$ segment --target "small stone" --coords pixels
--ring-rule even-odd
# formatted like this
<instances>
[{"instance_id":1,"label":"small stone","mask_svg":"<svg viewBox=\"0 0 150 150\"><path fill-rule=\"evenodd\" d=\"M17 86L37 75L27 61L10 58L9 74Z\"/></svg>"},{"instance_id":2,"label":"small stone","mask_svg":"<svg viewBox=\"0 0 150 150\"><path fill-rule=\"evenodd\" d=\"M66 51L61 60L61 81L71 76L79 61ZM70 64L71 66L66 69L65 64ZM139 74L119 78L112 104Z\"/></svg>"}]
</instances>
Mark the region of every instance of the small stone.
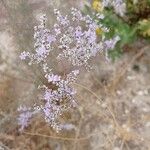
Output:
<instances>
[{"instance_id":1,"label":"small stone","mask_svg":"<svg viewBox=\"0 0 150 150\"><path fill-rule=\"evenodd\" d=\"M106 108L107 107L107 103L103 103L101 106L103 107L101 108Z\"/></svg>"},{"instance_id":2,"label":"small stone","mask_svg":"<svg viewBox=\"0 0 150 150\"><path fill-rule=\"evenodd\" d=\"M143 91L139 91L136 93L140 96L143 96L144 94L144 92Z\"/></svg>"},{"instance_id":3,"label":"small stone","mask_svg":"<svg viewBox=\"0 0 150 150\"><path fill-rule=\"evenodd\" d=\"M147 122L145 126L148 127L150 127L150 121L148 122Z\"/></svg>"},{"instance_id":4,"label":"small stone","mask_svg":"<svg viewBox=\"0 0 150 150\"><path fill-rule=\"evenodd\" d=\"M117 95L122 95L122 92L119 90L116 91Z\"/></svg>"},{"instance_id":5,"label":"small stone","mask_svg":"<svg viewBox=\"0 0 150 150\"><path fill-rule=\"evenodd\" d=\"M129 112L129 110L126 109L125 112L127 115Z\"/></svg>"},{"instance_id":6,"label":"small stone","mask_svg":"<svg viewBox=\"0 0 150 150\"><path fill-rule=\"evenodd\" d=\"M116 147L112 150L120 150L120 148L118 147Z\"/></svg>"},{"instance_id":7,"label":"small stone","mask_svg":"<svg viewBox=\"0 0 150 150\"><path fill-rule=\"evenodd\" d=\"M127 76L127 79L130 80L134 80L135 78L135 76Z\"/></svg>"}]
</instances>

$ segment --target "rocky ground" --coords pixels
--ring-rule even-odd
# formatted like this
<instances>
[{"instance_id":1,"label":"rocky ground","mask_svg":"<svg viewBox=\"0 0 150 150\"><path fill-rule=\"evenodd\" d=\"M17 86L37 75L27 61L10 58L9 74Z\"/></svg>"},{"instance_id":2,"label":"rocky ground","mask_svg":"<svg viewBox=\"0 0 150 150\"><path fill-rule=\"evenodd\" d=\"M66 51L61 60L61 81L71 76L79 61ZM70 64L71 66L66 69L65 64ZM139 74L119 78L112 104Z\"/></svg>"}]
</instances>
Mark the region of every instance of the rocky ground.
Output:
<instances>
[{"instance_id":1,"label":"rocky ground","mask_svg":"<svg viewBox=\"0 0 150 150\"><path fill-rule=\"evenodd\" d=\"M114 62L106 62L102 56L99 56L95 59L93 71L89 72L83 71L76 85L74 85L77 89L77 97L79 106L70 113L64 115L63 119L67 121L64 125L64 130L59 133L57 133L50 128L43 120L37 119L33 119L32 124L26 129L22 133L18 132L18 128L16 120L18 114L16 111L18 106L23 103L29 103L37 98L37 84L33 82L33 78L37 78L37 70L29 67L18 58L21 51L33 49L33 26L37 24L37 20L40 14L45 13L47 14L50 26L54 22L54 18L52 14L52 5L65 11L72 6L82 7L83 3L78 0L59 0L55 1L45 0L0 0L0 150L69 150L150 150L150 67L150 44L143 40L138 40L125 50L123 56Z\"/></svg>"}]
</instances>

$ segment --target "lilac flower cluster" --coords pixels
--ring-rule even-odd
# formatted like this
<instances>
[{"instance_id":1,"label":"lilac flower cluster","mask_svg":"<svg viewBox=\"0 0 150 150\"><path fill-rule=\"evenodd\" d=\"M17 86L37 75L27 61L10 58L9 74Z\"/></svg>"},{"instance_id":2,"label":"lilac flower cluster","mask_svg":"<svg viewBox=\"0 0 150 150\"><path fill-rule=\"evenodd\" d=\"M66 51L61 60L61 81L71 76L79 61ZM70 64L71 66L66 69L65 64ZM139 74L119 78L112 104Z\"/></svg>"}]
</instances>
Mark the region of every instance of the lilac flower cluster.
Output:
<instances>
[{"instance_id":1,"label":"lilac flower cluster","mask_svg":"<svg viewBox=\"0 0 150 150\"><path fill-rule=\"evenodd\" d=\"M122 17L125 15L126 11L126 4L124 0L103 0L102 3L103 7L113 7L113 8L116 13L117 14L121 16Z\"/></svg>"},{"instance_id":2,"label":"lilac flower cluster","mask_svg":"<svg viewBox=\"0 0 150 150\"><path fill-rule=\"evenodd\" d=\"M60 131L60 126L58 121L63 112L68 110L72 107L76 106L75 96L76 92L74 88L70 85L75 82L79 73L80 66L86 66L84 67L89 68L88 60L95 56L100 52L105 51L106 55L109 49L113 49L119 38L117 37L108 40L103 36L100 38L98 38L95 31L99 27L93 19L88 15L84 16L78 9L72 8L71 11L71 15L67 16L61 15L60 11L55 8L54 13L56 16L57 23L53 26L52 30L46 29L46 23L47 19L45 14L40 19L40 25L34 27L34 33L35 45L34 43L35 52L33 53L25 52L25 51L21 53L20 57L22 60L29 59L29 65L35 64L39 64L39 65L44 73L45 79L47 83L46 85L38 86L43 90L43 95L41 99L41 104L34 104L33 108L25 109L20 109L20 114L19 119L19 125L21 125L21 129L27 128L28 121L31 117L37 113L42 113L45 119L45 121L49 123L56 131ZM52 70L49 66L48 61L49 56L51 51L55 51L53 50L60 51L56 55L56 59L60 60L65 59L69 61L72 65L78 69L71 72L63 77L52 72ZM109 30L101 25L101 29L104 32L109 32ZM101 15L98 15L101 20L105 17Z\"/></svg>"},{"instance_id":3,"label":"lilac flower cluster","mask_svg":"<svg viewBox=\"0 0 150 150\"><path fill-rule=\"evenodd\" d=\"M118 41L120 41L120 37L119 36L115 36L114 38L107 40L104 42L105 48L104 46L105 54L105 58L108 60L110 60L108 54L108 49L111 50L113 50L115 47Z\"/></svg>"},{"instance_id":4,"label":"lilac flower cluster","mask_svg":"<svg viewBox=\"0 0 150 150\"><path fill-rule=\"evenodd\" d=\"M55 26L54 27L50 32L50 30L46 28L46 17L44 14L41 18L41 23L40 25L35 27L35 32L34 37L35 41L36 41L34 45L36 53L34 54L29 54L29 52L23 52L20 57L22 59L30 58L30 60L29 64L42 62L45 62L49 54L52 50L56 49L60 50L60 52L57 57L57 59L60 59L65 58L72 63L73 66L83 66L89 67L88 60L92 57L96 56L97 53L103 51L105 47L105 49L109 50L108 49L104 43L107 41L104 36L98 41L97 36L95 31L100 26L102 31L104 32L108 32L109 30L101 24L102 25L97 25L96 23L89 15L83 16L81 12L74 8L72 8L71 14L69 19L69 16L62 16L60 12L56 8L54 11L55 14L57 19L57 23L53 25ZM104 19L104 15L103 17L99 17L100 19ZM101 16L103 15L99 15L97 16Z\"/></svg>"},{"instance_id":5,"label":"lilac flower cluster","mask_svg":"<svg viewBox=\"0 0 150 150\"><path fill-rule=\"evenodd\" d=\"M62 79L61 78L60 76L52 74L47 76L48 80L48 82L52 83L54 88L52 89L48 88L50 87L44 86L44 90L45 89L43 96L44 104L40 106L40 110L43 112L46 122L48 122L51 126L52 127L58 131L60 130L59 124L58 124L57 120L59 117L63 112L68 110L68 109L76 106L76 102L74 96L76 93L75 89L74 89L69 85L74 82L75 82L76 78L76 77L79 73L79 71L78 70L74 70L66 76L66 80ZM50 81L49 79L50 77Z\"/></svg>"},{"instance_id":6,"label":"lilac flower cluster","mask_svg":"<svg viewBox=\"0 0 150 150\"><path fill-rule=\"evenodd\" d=\"M30 124L29 123L29 122L33 115L37 113L38 112L34 110L34 112L31 107L21 106L18 108L18 112L20 113L18 120L18 124L21 126L20 131L21 131Z\"/></svg>"},{"instance_id":7,"label":"lilac flower cluster","mask_svg":"<svg viewBox=\"0 0 150 150\"><path fill-rule=\"evenodd\" d=\"M74 97L74 96L76 93L75 89L71 87L71 84L76 81L77 77L78 73L79 75L79 70L75 70L70 73L66 75L66 79L62 79L62 77L58 75L54 75L53 73L46 73L45 78L46 76L48 84L52 86L51 88L45 85L39 86L40 90L41 88L43 92L43 96L41 98L42 104L39 105L38 103L33 105L34 106L29 108L25 106L23 107L19 107L18 111L20 112L20 115L18 119L18 122L21 127L20 130L22 130L26 127L27 127L31 118L38 113L41 113L45 119L45 121L49 123L53 129L54 128L57 132L58 131L61 129L59 124L58 121L59 118L63 112L68 110L71 108L76 106L76 101Z\"/></svg>"}]
</instances>

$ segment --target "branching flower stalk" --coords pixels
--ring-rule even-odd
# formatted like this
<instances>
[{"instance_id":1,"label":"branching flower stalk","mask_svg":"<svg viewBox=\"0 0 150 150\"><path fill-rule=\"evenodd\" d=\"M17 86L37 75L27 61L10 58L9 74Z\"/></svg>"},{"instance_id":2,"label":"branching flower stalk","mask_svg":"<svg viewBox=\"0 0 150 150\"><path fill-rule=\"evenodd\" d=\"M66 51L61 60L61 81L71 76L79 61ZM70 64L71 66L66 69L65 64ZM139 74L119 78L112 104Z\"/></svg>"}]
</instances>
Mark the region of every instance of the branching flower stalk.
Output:
<instances>
[{"instance_id":1,"label":"branching flower stalk","mask_svg":"<svg viewBox=\"0 0 150 150\"><path fill-rule=\"evenodd\" d=\"M90 70L91 66L88 61L92 59L99 53L104 52L108 58L108 51L114 48L117 42L121 39L117 36L111 39L106 39L102 34L102 37L97 37L96 30L101 25L101 30L104 32L109 32L109 30L101 24L97 25L95 21L88 15L84 15L78 10L72 7L70 15L62 15L59 10L55 9L54 12L57 21L51 30L46 28L46 23L47 19L45 14L40 19L40 25L34 27L34 36L35 42L34 46L35 52L33 53L27 52L25 51L21 53L20 58L23 60L29 60L29 65L38 64L41 68L42 72L44 73L44 77L47 83L46 85L39 85L39 87L43 92L41 99L38 100L36 104L35 104L29 108L25 106L21 106L19 109L20 115L18 119L19 125L21 126L20 131L27 127L31 118L38 113L41 113L45 121L49 123L51 127L57 131L61 130L61 125L59 121L60 116L66 111L73 107L77 106L75 98L76 90L72 87L72 83L76 82L76 80L82 66ZM77 68L64 76L63 78L61 75L54 73L50 67L49 62L50 55L52 51L56 51L56 60L66 60L72 64L73 68ZM102 14L96 14L99 19L103 19Z\"/></svg>"}]
</instances>

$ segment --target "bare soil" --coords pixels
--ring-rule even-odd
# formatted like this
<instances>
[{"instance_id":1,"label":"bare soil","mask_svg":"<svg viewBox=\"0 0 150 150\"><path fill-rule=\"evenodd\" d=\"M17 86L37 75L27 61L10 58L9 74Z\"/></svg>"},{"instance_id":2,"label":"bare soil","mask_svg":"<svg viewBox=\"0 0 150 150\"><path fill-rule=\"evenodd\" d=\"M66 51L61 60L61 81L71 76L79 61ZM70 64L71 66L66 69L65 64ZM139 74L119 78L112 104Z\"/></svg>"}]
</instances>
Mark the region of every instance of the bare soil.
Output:
<instances>
[{"instance_id":1,"label":"bare soil","mask_svg":"<svg viewBox=\"0 0 150 150\"><path fill-rule=\"evenodd\" d=\"M33 49L33 27L38 23L37 19L40 14L45 13L47 14L50 26L55 21L54 17L52 14L52 8L51 1L47 0L0 0L0 150L150 150L150 44L147 42L141 39L132 44L116 62L106 62L103 56L97 56L94 61L94 68L91 72L83 71L75 85L77 92L78 107L63 115L63 119L65 120L65 125L69 125L71 126L70 130L65 129L57 133L51 129L52 128L39 118L33 119L31 124L21 134L18 130L17 119L16 120L18 114L16 110L19 105L24 103L29 104L33 102L37 97L37 90L38 82L36 83L34 79L38 79L38 71L35 67L31 68L19 59L20 52ZM54 2L56 7L61 9L65 12L71 7L82 7L83 3L78 0L58 0Z\"/></svg>"}]
</instances>

